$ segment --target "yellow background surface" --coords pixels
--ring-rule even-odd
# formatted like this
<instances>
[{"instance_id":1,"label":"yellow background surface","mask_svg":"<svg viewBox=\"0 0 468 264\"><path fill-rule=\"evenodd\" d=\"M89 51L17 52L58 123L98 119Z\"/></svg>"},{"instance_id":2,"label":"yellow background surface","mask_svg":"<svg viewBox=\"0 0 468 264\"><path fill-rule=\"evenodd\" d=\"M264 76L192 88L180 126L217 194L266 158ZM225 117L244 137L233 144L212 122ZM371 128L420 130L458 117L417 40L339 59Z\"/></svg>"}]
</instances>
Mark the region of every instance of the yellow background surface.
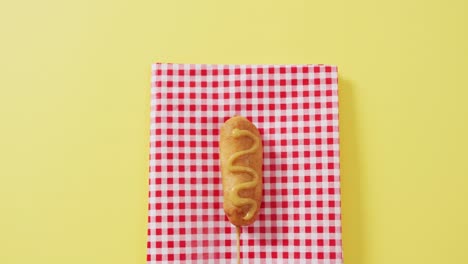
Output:
<instances>
[{"instance_id":1,"label":"yellow background surface","mask_svg":"<svg viewBox=\"0 0 468 264\"><path fill-rule=\"evenodd\" d=\"M310 1L141 1L101 0L97 1L30 0L0 2L0 264L34 263L54 264L95 263L145 263L149 118L150 64L155 61L195 63L322 63L338 65L340 74L340 106L344 258L346 264L445 263L468 263L468 165L466 151L468 147L468 2L464 0L374 1L370 0Z\"/></svg>"}]
</instances>

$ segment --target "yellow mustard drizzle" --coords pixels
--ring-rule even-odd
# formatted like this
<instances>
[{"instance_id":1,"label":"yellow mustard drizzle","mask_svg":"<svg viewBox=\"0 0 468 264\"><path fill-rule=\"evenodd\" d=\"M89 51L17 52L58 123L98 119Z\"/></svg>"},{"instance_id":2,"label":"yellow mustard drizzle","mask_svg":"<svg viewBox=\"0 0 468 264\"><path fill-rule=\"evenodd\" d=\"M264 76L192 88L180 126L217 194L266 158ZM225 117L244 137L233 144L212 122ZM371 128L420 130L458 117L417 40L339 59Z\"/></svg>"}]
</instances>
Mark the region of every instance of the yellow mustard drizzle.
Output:
<instances>
[{"instance_id":1,"label":"yellow mustard drizzle","mask_svg":"<svg viewBox=\"0 0 468 264\"><path fill-rule=\"evenodd\" d=\"M254 188L258 185L259 180L259 176L255 170L251 168L244 166L233 165L236 160L240 157L248 154L252 154L256 152L260 146L260 139L256 135L251 132L247 130L242 130L235 128L232 132L232 136L235 138L239 138L243 136L246 136L252 139L254 143L249 149L236 152L229 157L228 162L228 171L235 173L247 173L252 176L252 180L235 185L231 190L229 197L235 207L241 207L246 205L250 205L250 208L246 215L242 218L245 220L251 219L254 215L258 207L257 203L254 199L239 197L238 193L240 190Z\"/></svg>"}]
</instances>

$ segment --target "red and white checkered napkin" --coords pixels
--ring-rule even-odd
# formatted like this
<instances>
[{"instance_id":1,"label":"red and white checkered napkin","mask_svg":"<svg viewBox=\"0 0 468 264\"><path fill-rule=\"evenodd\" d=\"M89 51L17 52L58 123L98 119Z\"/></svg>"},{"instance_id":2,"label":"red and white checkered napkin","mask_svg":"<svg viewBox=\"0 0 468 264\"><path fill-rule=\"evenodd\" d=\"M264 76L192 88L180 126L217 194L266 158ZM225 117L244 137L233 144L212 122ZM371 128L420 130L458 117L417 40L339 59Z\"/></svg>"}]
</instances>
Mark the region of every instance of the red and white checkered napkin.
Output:
<instances>
[{"instance_id":1,"label":"red and white checkered napkin","mask_svg":"<svg viewBox=\"0 0 468 264\"><path fill-rule=\"evenodd\" d=\"M152 66L149 220L147 262L152 263L236 263L236 230L227 219L223 210L223 201L218 149L218 132L223 122L235 115L245 116L257 126L262 136L264 156L263 165L263 201L258 220L252 226L242 228L241 248L243 263L302 263L333 264L342 263L341 234L337 74L337 67L322 65L199 65L157 63Z\"/></svg>"}]
</instances>

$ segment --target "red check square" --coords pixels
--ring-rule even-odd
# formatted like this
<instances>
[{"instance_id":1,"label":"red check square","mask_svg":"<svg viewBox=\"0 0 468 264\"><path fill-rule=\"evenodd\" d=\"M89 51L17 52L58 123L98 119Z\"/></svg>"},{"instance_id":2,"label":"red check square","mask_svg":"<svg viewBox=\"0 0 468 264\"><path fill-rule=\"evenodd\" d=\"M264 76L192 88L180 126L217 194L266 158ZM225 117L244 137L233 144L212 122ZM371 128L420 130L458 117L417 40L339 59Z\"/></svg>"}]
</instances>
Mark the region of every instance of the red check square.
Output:
<instances>
[{"instance_id":1,"label":"red check square","mask_svg":"<svg viewBox=\"0 0 468 264\"><path fill-rule=\"evenodd\" d=\"M255 124L262 135L264 156L263 177L263 201L258 220L253 225L243 228L241 247L243 263L260 263L264 264L291 263L342 264L339 152L337 67L324 65L217 65L156 63L152 67L150 154L150 178L147 256L147 263L211 263L216 264L236 262L236 232L224 214L218 147L218 132L223 122L234 115L242 115Z\"/></svg>"}]
</instances>

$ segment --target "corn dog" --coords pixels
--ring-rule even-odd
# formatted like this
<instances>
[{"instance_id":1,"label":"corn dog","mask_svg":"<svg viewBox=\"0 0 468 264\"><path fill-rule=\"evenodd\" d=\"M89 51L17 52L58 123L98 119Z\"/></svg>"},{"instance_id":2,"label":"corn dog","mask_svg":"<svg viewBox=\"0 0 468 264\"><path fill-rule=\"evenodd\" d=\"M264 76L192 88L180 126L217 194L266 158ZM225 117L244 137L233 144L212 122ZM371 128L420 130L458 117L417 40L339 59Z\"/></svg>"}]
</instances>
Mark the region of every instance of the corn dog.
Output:
<instances>
[{"instance_id":1,"label":"corn dog","mask_svg":"<svg viewBox=\"0 0 468 264\"><path fill-rule=\"evenodd\" d=\"M239 116L235 116L226 121L221 128L220 133L220 162L221 168L224 199L224 210L230 222L236 226L237 236L238 258L238 263L240 263L240 250L239 246L241 227L252 224L257 218L261 203L262 197L262 161L263 155L262 148L262 144L259 131L250 121L243 117Z\"/></svg>"}]
</instances>

